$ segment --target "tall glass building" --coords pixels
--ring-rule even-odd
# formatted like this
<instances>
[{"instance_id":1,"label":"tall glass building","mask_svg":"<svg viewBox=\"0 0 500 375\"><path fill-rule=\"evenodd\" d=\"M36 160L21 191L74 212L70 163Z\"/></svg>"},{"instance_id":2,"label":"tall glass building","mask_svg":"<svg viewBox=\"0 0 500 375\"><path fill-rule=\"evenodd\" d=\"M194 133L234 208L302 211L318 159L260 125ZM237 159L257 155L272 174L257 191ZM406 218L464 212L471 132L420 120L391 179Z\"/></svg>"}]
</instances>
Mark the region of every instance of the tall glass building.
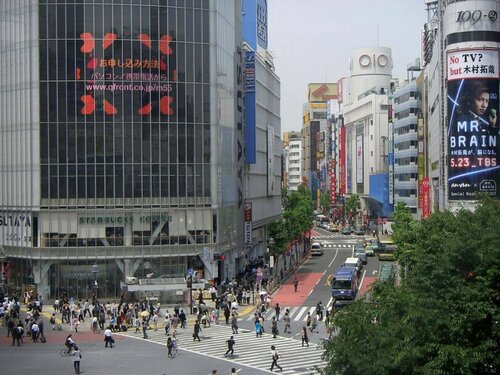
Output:
<instances>
[{"instance_id":1,"label":"tall glass building","mask_svg":"<svg viewBox=\"0 0 500 375\"><path fill-rule=\"evenodd\" d=\"M230 277L237 271L213 261L213 255L241 247L243 230L242 179L237 177L245 162L240 149L243 143L242 110L241 2L206 0L98 0L67 1L3 0L0 5L0 160L0 244L10 260L6 270L9 285L19 292L33 285L46 297L58 296L63 292L79 298L89 298L97 286L100 295L120 295L120 283L128 278L159 277L184 277L187 270L198 271L197 275L209 280Z\"/></svg>"}]
</instances>

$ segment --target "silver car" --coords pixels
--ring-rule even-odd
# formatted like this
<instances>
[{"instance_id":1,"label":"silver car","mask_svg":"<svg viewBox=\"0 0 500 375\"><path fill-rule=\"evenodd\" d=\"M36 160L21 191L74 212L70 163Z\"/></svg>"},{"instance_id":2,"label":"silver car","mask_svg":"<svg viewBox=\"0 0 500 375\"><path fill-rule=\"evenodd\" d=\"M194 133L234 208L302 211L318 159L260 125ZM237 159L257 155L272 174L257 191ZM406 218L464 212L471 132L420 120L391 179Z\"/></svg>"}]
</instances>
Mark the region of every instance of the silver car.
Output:
<instances>
[{"instance_id":1,"label":"silver car","mask_svg":"<svg viewBox=\"0 0 500 375\"><path fill-rule=\"evenodd\" d=\"M362 245L360 246L356 246L355 249L355 256L361 260L362 264L367 264L367 255L364 247Z\"/></svg>"}]
</instances>

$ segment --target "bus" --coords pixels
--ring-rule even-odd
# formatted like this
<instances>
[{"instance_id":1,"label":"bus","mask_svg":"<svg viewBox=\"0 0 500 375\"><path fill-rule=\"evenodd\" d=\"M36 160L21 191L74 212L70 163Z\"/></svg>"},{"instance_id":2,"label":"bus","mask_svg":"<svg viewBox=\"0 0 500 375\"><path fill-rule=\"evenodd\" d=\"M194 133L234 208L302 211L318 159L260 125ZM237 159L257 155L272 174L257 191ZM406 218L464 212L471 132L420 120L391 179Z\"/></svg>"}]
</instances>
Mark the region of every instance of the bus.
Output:
<instances>
[{"instance_id":1,"label":"bus","mask_svg":"<svg viewBox=\"0 0 500 375\"><path fill-rule=\"evenodd\" d=\"M388 261L394 261L395 259L395 252L397 249L397 247L392 240L381 240L377 250L377 255L379 260Z\"/></svg>"}]
</instances>

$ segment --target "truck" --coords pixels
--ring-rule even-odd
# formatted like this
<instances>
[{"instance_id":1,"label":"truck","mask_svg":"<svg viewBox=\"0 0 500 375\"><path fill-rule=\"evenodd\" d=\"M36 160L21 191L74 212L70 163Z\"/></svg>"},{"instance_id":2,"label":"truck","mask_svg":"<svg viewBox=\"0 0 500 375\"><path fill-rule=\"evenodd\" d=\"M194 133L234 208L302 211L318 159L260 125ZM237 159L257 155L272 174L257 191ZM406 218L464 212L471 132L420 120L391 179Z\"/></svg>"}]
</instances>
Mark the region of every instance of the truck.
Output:
<instances>
[{"instance_id":1,"label":"truck","mask_svg":"<svg viewBox=\"0 0 500 375\"><path fill-rule=\"evenodd\" d=\"M358 278L356 270L352 268L342 267L335 271L331 278L332 292L332 296L336 304L344 304L349 301L353 301L356 296L358 288Z\"/></svg>"}]
</instances>

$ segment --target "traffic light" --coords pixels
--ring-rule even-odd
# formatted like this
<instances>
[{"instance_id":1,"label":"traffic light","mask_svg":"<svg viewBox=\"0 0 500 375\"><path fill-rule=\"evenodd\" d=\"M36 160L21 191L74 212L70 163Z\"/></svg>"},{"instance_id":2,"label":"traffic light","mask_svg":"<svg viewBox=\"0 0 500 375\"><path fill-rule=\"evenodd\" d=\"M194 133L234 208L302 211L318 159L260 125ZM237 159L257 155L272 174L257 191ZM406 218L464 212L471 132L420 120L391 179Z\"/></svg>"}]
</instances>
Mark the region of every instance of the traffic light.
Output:
<instances>
[{"instance_id":1,"label":"traffic light","mask_svg":"<svg viewBox=\"0 0 500 375\"><path fill-rule=\"evenodd\" d=\"M219 261L224 261L225 259L225 255L223 255L215 253L214 256L214 260Z\"/></svg>"}]
</instances>

